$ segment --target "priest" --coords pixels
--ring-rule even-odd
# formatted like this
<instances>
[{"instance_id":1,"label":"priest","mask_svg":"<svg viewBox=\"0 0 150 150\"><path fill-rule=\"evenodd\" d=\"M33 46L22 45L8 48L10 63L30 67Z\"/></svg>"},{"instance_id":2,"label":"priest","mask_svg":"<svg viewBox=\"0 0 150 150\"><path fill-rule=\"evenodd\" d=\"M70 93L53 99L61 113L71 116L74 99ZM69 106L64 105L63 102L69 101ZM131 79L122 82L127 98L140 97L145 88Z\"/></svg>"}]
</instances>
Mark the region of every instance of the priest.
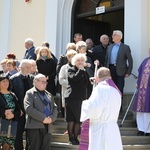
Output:
<instances>
[{"instance_id":1,"label":"priest","mask_svg":"<svg viewBox=\"0 0 150 150\"><path fill-rule=\"evenodd\" d=\"M145 58L139 67L138 72L139 73L137 83L137 92L134 103L133 108L133 109L136 113L136 118L138 131L137 135L140 136L145 136L143 135L149 136L150 134L150 48L149 51L149 57Z\"/></svg>"},{"instance_id":2,"label":"priest","mask_svg":"<svg viewBox=\"0 0 150 150\"><path fill-rule=\"evenodd\" d=\"M121 105L121 93L118 89L117 87L112 80L110 75L110 71L108 68L102 67L97 71L96 83L97 82L98 84L94 89L89 100L86 100L82 102L82 106L81 115L80 121L82 122L88 119L90 120L89 127L89 143L88 150L123 150L121 138L119 130L117 123L119 113Z\"/></svg>"}]
</instances>

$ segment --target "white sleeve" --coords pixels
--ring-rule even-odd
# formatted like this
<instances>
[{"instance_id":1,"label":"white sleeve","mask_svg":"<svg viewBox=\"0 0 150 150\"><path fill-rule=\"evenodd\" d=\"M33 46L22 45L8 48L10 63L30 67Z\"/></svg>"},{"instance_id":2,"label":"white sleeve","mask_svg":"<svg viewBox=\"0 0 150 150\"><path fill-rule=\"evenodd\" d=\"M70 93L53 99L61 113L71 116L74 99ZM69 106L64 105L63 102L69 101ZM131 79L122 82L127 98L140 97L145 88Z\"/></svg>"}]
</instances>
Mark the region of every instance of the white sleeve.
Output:
<instances>
[{"instance_id":1,"label":"white sleeve","mask_svg":"<svg viewBox=\"0 0 150 150\"><path fill-rule=\"evenodd\" d=\"M59 73L59 81L60 85L65 86L63 87L67 87L68 83L68 78L66 76L66 71L67 67L63 66L62 66Z\"/></svg>"},{"instance_id":2,"label":"white sleeve","mask_svg":"<svg viewBox=\"0 0 150 150\"><path fill-rule=\"evenodd\" d=\"M103 110L104 105L103 94L102 90L98 87L95 87L93 91L90 98L88 99L90 100L86 100L82 102L81 113L80 121L82 122L86 120L91 118L94 119L98 118L101 114L101 113Z\"/></svg>"}]
</instances>

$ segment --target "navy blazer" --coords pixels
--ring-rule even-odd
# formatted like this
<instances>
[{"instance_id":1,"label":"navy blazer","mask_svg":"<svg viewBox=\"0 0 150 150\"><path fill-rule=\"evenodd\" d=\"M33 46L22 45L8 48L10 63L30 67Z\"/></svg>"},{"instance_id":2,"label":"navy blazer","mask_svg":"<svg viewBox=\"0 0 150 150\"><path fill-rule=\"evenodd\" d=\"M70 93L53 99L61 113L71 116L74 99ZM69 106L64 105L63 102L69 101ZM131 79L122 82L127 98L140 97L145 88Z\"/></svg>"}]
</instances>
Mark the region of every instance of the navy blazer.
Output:
<instances>
[{"instance_id":1,"label":"navy blazer","mask_svg":"<svg viewBox=\"0 0 150 150\"><path fill-rule=\"evenodd\" d=\"M33 45L30 49L26 50L26 51L25 55L23 59L31 59L36 60L36 54L34 53L35 49L35 47Z\"/></svg>"},{"instance_id":2,"label":"navy blazer","mask_svg":"<svg viewBox=\"0 0 150 150\"><path fill-rule=\"evenodd\" d=\"M25 95L24 94L24 86L22 78L22 76L21 72L19 72L10 77L10 82L11 82L10 86L11 90L12 91L14 92L18 99L19 104L23 112L24 110L23 100ZM33 75L29 75L28 80L29 87L32 88L33 86L33 80L34 76Z\"/></svg>"}]
</instances>

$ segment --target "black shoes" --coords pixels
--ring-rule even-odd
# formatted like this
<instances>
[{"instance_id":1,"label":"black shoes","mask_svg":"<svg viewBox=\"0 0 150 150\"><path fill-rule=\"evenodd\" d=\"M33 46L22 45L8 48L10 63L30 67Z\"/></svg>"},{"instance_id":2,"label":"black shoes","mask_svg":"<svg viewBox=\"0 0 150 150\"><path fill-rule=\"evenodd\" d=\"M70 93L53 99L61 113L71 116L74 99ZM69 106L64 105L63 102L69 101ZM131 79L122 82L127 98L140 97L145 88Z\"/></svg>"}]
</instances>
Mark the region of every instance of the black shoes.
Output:
<instances>
[{"instance_id":1,"label":"black shoes","mask_svg":"<svg viewBox=\"0 0 150 150\"><path fill-rule=\"evenodd\" d=\"M146 133L145 136L150 136L150 133Z\"/></svg>"},{"instance_id":2,"label":"black shoes","mask_svg":"<svg viewBox=\"0 0 150 150\"><path fill-rule=\"evenodd\" d=\"M140 136L150 136L150 133L145 133L142 131L138 131L137 135Z\"/></svg>"},{"instance_id":3,"label":"black shoes","mask_svg":"<svg viewBox=\"0 0 150 150\"><path fill-rule=\"evenodd\" d=\"M145 133L142 131L138 131L137 135L140 136L144 136Z\"/></svg>"},{"instance_id":4,"label":"black shoes","mask_svg":"<svg viewBox=\"0 0 150 150\"><path fill-rule=\"evenodd\" d=\"M70 139L69 140L69 144L75 145L79 145L79 141L76 137L76 139L72 138Z\"/></svg>"}]
</instances>

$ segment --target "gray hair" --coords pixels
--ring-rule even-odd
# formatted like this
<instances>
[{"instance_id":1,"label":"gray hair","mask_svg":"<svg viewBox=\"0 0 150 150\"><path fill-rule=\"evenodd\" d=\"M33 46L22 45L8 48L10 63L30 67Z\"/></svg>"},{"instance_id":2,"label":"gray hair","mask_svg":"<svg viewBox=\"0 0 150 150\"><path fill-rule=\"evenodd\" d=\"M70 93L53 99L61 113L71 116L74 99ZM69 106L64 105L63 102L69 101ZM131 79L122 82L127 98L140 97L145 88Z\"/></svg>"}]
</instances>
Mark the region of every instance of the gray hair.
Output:
<instances>
[{"instance_id":1,"label":"gray hair","mask_svg":"<svg viewBox=\"0 0 150 150\"><path fill-rule=\"evenodd\" d=\"M22 67L26 66L26 64L31 64L31 61L28 59L23 59L20 63L19 68Z\"/></svg>"},{"instance_id":2,"label":"gray hair","mask_svg":"<svg viewBox=\"0 0 150 150\"><path fill-rule=\"evenodd\" d=\"M66 56L68 57L69 56L73 56L77 54L77 52L75 50L71 49L68 51L67 50Z\"/></svg>"},{"instance_id":3,"label":"gray hair","mask_svg":"<svg viewBox=\"0 0 150 150\"><path fill-rule=\"evenodd\" d=\"M35 87L35 81L40 79L41 78L46 78L46 76L40 73L36 75L35 75L33 80L33 84Z\"/></svg>"},{"instance_id":4,"label":"gray hair","mask_svg":"<svg viewBox=\"0 0 150 150\"><path fill-rule=\"evenodd\" d=\"M85 54L79 53L77 54L73 57L71 62L74 67L76 62L76 61L81 58L83 58L86 62L87 59Z\"/></svg>"},{"instance_id":5,"label":"gray hair","mask_svg":"<svg viewBox=\"0 0 150 150\"><path fill-rule=\"evenodd\" d=\"M80 41L76 43L76 49L77 51L83 47L86 47L87 46L85 42L84 41Z\"/></svg>"},{"instance_id":6,"label":"gray hair","mask_svg":"<svg viewBox=\"0 0 150 150\"><path fill-rule=\"evenodd\" d=\"M100 36L100 40L102 43L103 38L108 38L109 39L108 35L104 34Z\"/></svg>"},{"instance_id":7,"label":"gray hair","mask_svg":"<svg viewBox=\"0 0 150 150\"><path fill-rule=\"evenodd\" d=\"M32 59L28 59L31 64L34 63L36 63L36 61Z\"/></svg>"},{"instance_id":8,"label":"gray hair","mask_svg":"<svg viewBox=\"0 0 150 150\"><path fill-rule=\"evenodd\" d=\"M25 43L29 43L31 45L35 44L34 43L33 39L29 38L27 38L26 40L25 38Z\"/></svg>"},{"instance_id":9,"label":"gray hair","mask_svg":"<svg viewBox=\"0 0 150 150\"><path fill-rule=\"evenodd\" d=\"M115 30L114 29L113 34L119 35L122 40L123 35L121 31L119 30Z\"/></svg>"},{"instance_id":10,"label":"gray hair","mask_svg":"<svg viewBox=\"0 0 150 150\"><path fill-rule=\"evenodd\" d=\"M46 78L46 76L40 73L36 75L35 74L34 81L39 79L42 78Z\"/></svg>"},{"instance_id":11,"label":"gray hair","mask_svg":"<svg viewBox=\"0 0 150 150\"><path fill-rule=\"evenodd\" d=\"M38 46L39 47L36 47L34 52L36 55L39 51L41 47L42 46Z\"/></svg>"},{"instance_id":12,"label":"gray hair","mask_svg":"<svg viewBox=\"0 0 150 150\"><path fill-rule=\"evenodd\" d=\"M76 44L74 43L68 43L66 47L66 51L67 50L73 49L76 50Z\"/></svg>"}]
</instances>

